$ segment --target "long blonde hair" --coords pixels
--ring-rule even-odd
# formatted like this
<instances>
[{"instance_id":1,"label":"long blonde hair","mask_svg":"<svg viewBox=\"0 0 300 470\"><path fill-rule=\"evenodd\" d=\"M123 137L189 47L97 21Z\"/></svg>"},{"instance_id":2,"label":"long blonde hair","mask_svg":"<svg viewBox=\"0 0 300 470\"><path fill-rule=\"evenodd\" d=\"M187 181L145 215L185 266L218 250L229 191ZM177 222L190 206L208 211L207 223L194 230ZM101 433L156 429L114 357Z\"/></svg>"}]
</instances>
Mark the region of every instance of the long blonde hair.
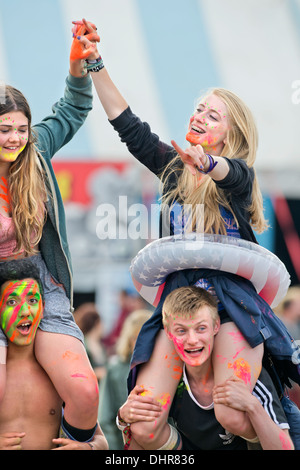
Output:
<instances>
[{"instance_id":1,"label":"long blonde hair","mask_svg":"<svg viewBox=\"0 0 300 470\"><path fill-rule=\"evenodd\" d=\"M129 360L132 354L135 342L140 330L143 325L151 316L152 312L146 309L141 309L131 312L125 320L119 337L116 346L116 352L123 362L125 362Z\"/></svg>"},{"instance_id":2,"label":"long blonde hair","mask_svg":"<svg viewBox=\"0 0 300 470\"><path fill-rule=\"evenodd\" d=\"M5 93L1 93L6 97L0 104L0 116L12 111L20 111L28 118L28 141L25 147L16 160L10 165L8 179L8 185L12 214L12 218L15 226L17 247L16 245L16 251L24 250L27 255L32 255L37 251L34 247L38 244L41 238L45 219L45 208L44 204L47 199L43 170L39 161L35 144L35 138L31 129L31 112L27 101L23 94L18 90L5 84Z\"/></svg>"},{"instance_id":3,"label":"long blonde hair","mask_svg":"<svg viewBox=\"0 0 300 470\"><path fill-rule=\"evenodd\" d=\"M207 233L217 233L226 234L225 225L219 210L219 204L223 206L231 212L237 224L239 224L222 190L218 188L213 180L208 177L204 177L199 184L198 176L195 177L184 167L179 175L177 187L163 193L162 200L164 204L171 205L176 201L180 201L187 205L193 207L189 230L194 230L197 225L197 213L195 209L199 204L205 204L204 217L204 231ZM258 135L256 125L252 113L238 96L231 92L222 88L212 88L205 95L205 97L213 94L221 99L227 107L230 125L227 135L224 147L220 156L225 156L229 158L237 158L245 160L249 168L253 167L256 157L258 142ZM263 232L268 226L263 213L263 201L254 168L254 177L252 193L252 202L248 209L250 216L250 225L259 233ZM161 178L163 186L165 186L169 177L172 172L178 172L178 164L180 160L180 156L176 156L164 170Z\"/></svg>"}]
</instances>

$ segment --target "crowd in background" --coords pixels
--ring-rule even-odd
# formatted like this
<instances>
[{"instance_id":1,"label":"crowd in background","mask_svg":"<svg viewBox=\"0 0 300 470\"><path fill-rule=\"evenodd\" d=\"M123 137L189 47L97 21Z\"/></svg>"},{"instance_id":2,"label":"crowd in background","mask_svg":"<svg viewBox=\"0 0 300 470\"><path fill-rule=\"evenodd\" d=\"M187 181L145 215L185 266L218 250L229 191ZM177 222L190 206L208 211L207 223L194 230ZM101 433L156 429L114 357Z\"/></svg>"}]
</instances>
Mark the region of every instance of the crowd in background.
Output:
<instances>
[{"instance_id":1,"label":"crowd in background","mask_svg":"<svg viewBox=\"0 0 300 470\"><path fill-rule=\"evenodd\" d=\"M119 314L113 327L109 333L105 335L101 315L94 302L86 302L82 304L75 310L74 315L76 322L84 334L85 345L89 359L98 379L100 392L99 411L99 421L109 444L109 448L113 450L120 450L124 448L122 434L116 426L116 417L118 409L127 400L127 378L132 354L138 334L144 322L150 318L152 311L149 305L132 289L124 289L119 292Z\"/></svg>"}]
</instances>

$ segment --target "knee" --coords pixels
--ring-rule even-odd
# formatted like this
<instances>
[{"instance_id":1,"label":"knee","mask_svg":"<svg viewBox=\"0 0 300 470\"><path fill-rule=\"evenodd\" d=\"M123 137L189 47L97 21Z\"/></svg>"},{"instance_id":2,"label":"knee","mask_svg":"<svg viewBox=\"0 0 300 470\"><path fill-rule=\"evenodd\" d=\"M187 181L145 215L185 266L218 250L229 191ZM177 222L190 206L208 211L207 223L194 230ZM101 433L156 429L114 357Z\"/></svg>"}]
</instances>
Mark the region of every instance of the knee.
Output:
<instances>
[{"instance_id":1,"label":"knee","mask_svg":"<svg viewBox=\"0 0 300 470\"><path fill-rule=\"evenodd\" d=\"M72 390L68 397L65 401L71 400L74 406L82 413L89 413L93 410L98 409L99 399L99 391L98 382L96 377L92 372L88 377L80 376L78 373L78 377L74 377L73 376L74 380L71 384L71 388Z\"/></svg>"},{"instance_id":2,"label":"knee","mask_svg":"<svg viewBox=\"0 0 300 470\"><path fill-rule=\"evenodd\" d=\"M152 422L137 422L131 424L131 430L132 436L137 443L144 449L155 449L156 441L159 435L159 428Z\"/></svg>"}]
</instances>

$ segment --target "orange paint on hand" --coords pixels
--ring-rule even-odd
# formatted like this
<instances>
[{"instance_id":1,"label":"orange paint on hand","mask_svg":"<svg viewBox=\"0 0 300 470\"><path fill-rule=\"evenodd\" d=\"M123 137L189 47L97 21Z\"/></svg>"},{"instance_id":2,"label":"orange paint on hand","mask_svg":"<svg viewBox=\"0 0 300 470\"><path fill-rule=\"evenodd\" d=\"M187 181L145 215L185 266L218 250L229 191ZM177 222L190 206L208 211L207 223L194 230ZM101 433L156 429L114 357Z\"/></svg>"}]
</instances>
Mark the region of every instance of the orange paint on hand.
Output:
<instances>
[{"instance_id":1,"label":"orange paint on hand","mask_svg":"<svg viewBox=\"0 0 300 470\"><path fill-rule=\"evenodd\" d=\"M149 390L145 390L138 395L142 396L152 396L152 392Z\"/></svg>"},{"instance_id":2,"label":"orange paint on hand","mask_svg":"<svg viewBox=\"0 0 300 470\"><path fill-rule=\"evenodd\" d=\"M91 53L95 51L96 48L94 44L92 44L86 49L79 39L81 36L85 36L89 41L95 41L100 42L100 38L97 33L89 33L83 23L76 28L76 32L73 34L74 38L72 43L70 55L70 60L72 61L82 59L86 59ZM95 25L91 23L90 24L92 28L96 29Z\"/></svg>"}]
</instances>

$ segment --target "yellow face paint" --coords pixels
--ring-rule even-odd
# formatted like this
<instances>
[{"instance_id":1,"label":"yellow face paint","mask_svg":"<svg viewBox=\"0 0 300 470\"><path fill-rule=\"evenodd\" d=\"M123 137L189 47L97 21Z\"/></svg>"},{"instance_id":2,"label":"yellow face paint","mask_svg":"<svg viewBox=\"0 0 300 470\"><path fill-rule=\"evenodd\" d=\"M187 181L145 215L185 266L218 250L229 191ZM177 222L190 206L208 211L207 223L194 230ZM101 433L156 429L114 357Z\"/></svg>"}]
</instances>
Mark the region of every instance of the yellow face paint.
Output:
<instances>
[{"instance_id":1,"label":"yellow face paint","mask_svg":"<svg viewBox=\"0 0 300 470\"><path fill-rule=\"evenodd\" d=\"M0 158L2 161L13 162L16 160L20 153L22 153L22 152L26 146L26 143L24 146L20 147L15 151L10 151L2 147L0 147Z\"/></svg>"},{"instance_id":2,"label":"yellow face paint","mask_svg":"<svg viewBox=\"0 0 300 470\"><path fill-rule=\"evenodd\" d=\"M0 116L0 162L6 162L11 163L15 161L25 148L27 144L29 135L29 131L28 118L20 111L13 111Z\"/></svg>"}]
</instances>

